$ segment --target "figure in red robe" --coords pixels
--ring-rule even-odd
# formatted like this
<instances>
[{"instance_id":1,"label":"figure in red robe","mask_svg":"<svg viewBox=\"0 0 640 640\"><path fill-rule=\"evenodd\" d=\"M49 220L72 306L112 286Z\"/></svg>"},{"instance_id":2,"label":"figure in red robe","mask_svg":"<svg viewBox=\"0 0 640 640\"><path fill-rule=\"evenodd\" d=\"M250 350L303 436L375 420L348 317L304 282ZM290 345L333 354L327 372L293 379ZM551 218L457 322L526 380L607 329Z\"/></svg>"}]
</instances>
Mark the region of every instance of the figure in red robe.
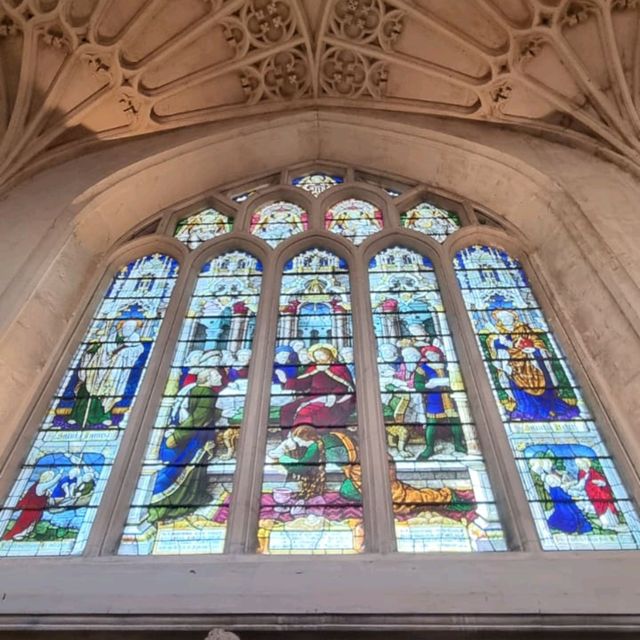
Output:
<instances>
[{"instance_id":1,"label":"figure in red robe","mask_svg":"<svg viewBox=\"0 0 640 640\"><path fill-rule=\"evenodd\" d=\"M336 363L337 351L331 344L317 344L307 349L312 362L303 373L294 378L288 378L283 374L280 381L284 389L291 390L304 395L282 406L280 417L280 425L285 426L311 425L316 427L329 426L345 426L356 407L354 380L346 364ZM282 372L276 369L276 375Z\"/></svg>"},{"instance_id":2,"label":"figure in red robe","mask_svg":"<svg viewBox=\"0 0 640 640\"><path fill-rule=\"evenodd\" d=\"M47 470L42 473L37 481L29 488L16 505L16 510L22 510L11 529L4 532L1 540L20 540L24 538L34 529L36 525L42 518L45 510L48 505L51 492L60 479L60 475L51 470Z\"/></svg>"},{"instance_id":3,"label":"figure in red robe","mask_svg":"<svg viewBox=\"0 0 640 640\"><path fill-rule=\"evenodd\" d=\"M578 475L578 482L582 486L598 517L603 528L608 529L614 529L618 527L620 523L618 510L615 504L615 498L611 487L605 476L594 468L591 461L587 458L578 458L575 463L579 470Z\"/></svg>"}]
</instances>

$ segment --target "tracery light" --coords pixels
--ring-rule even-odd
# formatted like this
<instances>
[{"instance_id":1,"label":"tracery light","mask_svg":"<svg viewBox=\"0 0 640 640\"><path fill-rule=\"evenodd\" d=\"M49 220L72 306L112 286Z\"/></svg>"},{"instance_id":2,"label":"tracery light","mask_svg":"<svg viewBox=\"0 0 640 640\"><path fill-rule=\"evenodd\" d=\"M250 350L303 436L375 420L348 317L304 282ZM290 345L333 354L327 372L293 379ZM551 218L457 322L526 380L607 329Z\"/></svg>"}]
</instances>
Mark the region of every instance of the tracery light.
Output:
<instances>
[{"instance_id":1,"label":"tracery light","mask_svg":"<svg viewBox=\"0 0 640 640\"><path fill-rule=\"evenodd\" d=\"M350 289L348 269L344 261L327 250L311 249L298 255L285 265L279 304L279 314L271 391L267 451L260 508L259 551L266 554L292 553L331 554L361 552L364 546L362 503L362 478L357 434Z\"/></svg>"},{"instance_id":2,"label":"tracery light","mask_svg":"<svg viewBox=\"0 0 640 640\"><path fill-rule=\"evenodd\" d=\"M119 553L128 555L218 553L223 551L235 469L235 451L243 418L256 313L258 309L262 267L260 262L246 252L237 251L224 254L204 264L201 269L176 348L172 366L154 426L151 433Z\"/></svg>"},{"instance_id":3,"label":"tracery light","mask_svg":"<svg viewBox=\"0 0 640 640\"><path fill-rule=\"evenodd\" d=\"M389 454L390 479L398 550L414 552L433 551L481 551L506 550L506 545L481 452L433 266L429 259L411 250L397 246L382 251L369 262L369 277L373 321L377 344L379 381Z\"/></svg>"},{"instance_id":4,"label":"tracery light","mask_svg":"<svg viewBox=\"0 0 640 640\"><path fill-rule=\"evenodd\" d=\"M174 233L174 237L186 244L192 250L197 248L201 243L232 231L232 220L227 216L212 208L208 208L187 217L180 219L177 224Z\"/></svg>"},{"instance_id":5,"label":"tracery light","mask_svg":"<svg viewBox=\"0 0 640 640\"><path fill-rule=\"evenodd\" d=\"M382 230L383 226L383 215L379 208L369 202L354 198L350 198L342 201L333 206L325 213L325 228L330 231L346 238L356 245L360 245L368 237Z\"/></svg>"},{"instance_id":6,"label":"tracery light","mask_svg":"<svg viewBox=\"0 0 640 640\"><path fill-rule=\"evenodd\" d=\"M636 549L640 544L640 523L580 389L533 293L521 264L504 251L490 246L474 245L456 254L455 266L461 291L474 328L493 390L494 397L511 445L543 548L547 550Z\"/></svg>"},{"instance_id":7,"label":"tracery light","mask_svg":"<svg viewBox=\"0 0 640 640\"><path fill-rule=\"evenodd\" d=\"M293 178L292 181L293 186L298 187L310 193L314 196L317 197L330 188L344 182L344 179L340 176L317 172Z\"/></svg>"},{"instance_id":8,"label":"tracery light","mask_svg":"<svg viewBox=\"0 0 640 640\"><path fill-rule=\"evenodd\" d=\"M273 249L282 241L293 235L300 233L308 229L308 215L306 211L294 203L283 201L277 201L263 206L255 211L251 216L249 229L250 233L265 240Z\"/></svg>"},{"instance_id":9,"label":"tracery light","mask_svg":"<svg viewBox=\"0 0 640 640\"><path fill-rule=\"evenodd\" d=\"M460 217L455 213L436 206L428 202L424 201L401 214L401 224L405 228L419 232L434 238L438 242L442 243L461 226Z\"/></svg>"},{"instance_id":10,"label":"tracery light","mask_svg":"<svg viewBox=\"0 0 640 640\"><path fill-rule=\"evenodd\" d=\"M57 389L27 458L0 515L0 555L9 556L35 555L77 555L83 552L125 430L177 276L178 263L170 256L155 254L137 259L122 267L113 279Z\"/></svg>"}]
</instances>

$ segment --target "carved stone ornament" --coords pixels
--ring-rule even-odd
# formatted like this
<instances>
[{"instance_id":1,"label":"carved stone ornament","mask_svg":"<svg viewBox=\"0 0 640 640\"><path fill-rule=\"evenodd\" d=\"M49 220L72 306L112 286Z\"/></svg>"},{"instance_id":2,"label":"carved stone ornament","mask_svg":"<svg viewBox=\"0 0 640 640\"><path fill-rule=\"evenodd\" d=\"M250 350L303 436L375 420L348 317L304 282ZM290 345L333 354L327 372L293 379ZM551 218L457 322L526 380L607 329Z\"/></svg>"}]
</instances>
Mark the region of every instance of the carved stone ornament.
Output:
<instances>
[{"instance_id":1,"label":"carved stone ornament","mask_svg":"<svg viewBox=\"0 0 640 640\"><path fill-rule=\"evenodd\" d=\"M239 636L232 632L217 628L218 629L212 629L206 637L205 640L240 640Z\"/></svg>"},{"instance_id":2,"label":"carved stone ornament","mask_svg":"<svg viewBox=\"0 0 640 640\"><path fill-rule=\"evenodd\" d=\"M284 0L248 0L242 12L242 21L246 27L247 31L252 42L256 47L267 47L288 41L295 31L296 25L292 8L289 3Z\"/></svg>"}]
</instances>

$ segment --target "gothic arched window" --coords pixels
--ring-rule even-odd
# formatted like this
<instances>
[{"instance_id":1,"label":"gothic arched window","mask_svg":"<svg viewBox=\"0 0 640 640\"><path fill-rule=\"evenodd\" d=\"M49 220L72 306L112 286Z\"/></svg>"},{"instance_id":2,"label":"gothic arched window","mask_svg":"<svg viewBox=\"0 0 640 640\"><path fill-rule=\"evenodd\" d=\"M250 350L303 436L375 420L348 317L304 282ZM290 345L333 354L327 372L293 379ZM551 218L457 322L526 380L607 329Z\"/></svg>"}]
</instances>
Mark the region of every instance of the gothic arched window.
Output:
<instances>
[{"instance_id":1,"label":"gothic arched window","mask_svg":"<svg viewBox=\"0 0 640 640\"><path fill-rule=\"evenodd\" d=\"M349 167L317 164L204 193L199 206L181 206L151 221L118 246L113 262L121 269L98 288L94 303L69 342L67 356L44 390L24 428L28 447L16 447L4 472L13 482L0 510L0 556L126 555L131 556L242 553L319 555L386 552L509 551L637 549L640 545L640 521L605 443L608 427L588 407L585 398L595 393L570 363L543 310L546 301L525 273L526 259L513 232L502 227L499 219L423 186Z\"/></svg>"}]
</instances>

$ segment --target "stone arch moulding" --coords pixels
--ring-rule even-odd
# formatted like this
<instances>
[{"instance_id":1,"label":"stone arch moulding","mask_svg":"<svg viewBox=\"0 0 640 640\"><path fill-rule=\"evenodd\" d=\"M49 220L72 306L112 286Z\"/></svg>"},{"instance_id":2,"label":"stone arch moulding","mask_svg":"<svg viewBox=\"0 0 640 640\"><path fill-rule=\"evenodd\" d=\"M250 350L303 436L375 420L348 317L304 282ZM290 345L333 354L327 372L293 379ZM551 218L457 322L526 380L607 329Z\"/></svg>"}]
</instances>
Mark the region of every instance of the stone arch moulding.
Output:
<instances>
[{"instance_id":1,"label":"stone arch moulding","mask_svg":"<svg viewBox=\"0 0 640 640\"><path fill-rule=\"evenodd\" d=\"M203 128L199 137L189 130L172 134L143 150L138 140L90 156L99 168L84 185L79 177L71 187L64 178L87 163L87 157L50 169L34 179L29 187L57 184L58 196L66 205L58 220L43 220L34 235L41 240L26 253L40 256L14 277L5 293L4 329L0 337L0 373L7 382L0 393L0 417L4 426L0 446L10 441L50 371L45 362L55 361L64 350L67 332L78 305L78 291L93 291L115 243L141 222L223 185L315 159L410 178L443 196L457 196L494 211L520 231L538 275L610 413L628 444L628 453L638 467L640 446L633 438L633 416L640 414L640 396L628 382L632 377L630 352L640 353L634 305L639 307L637 291L624 279L625 269L615 265L605 242L590 225L574 198L560 183L527 160L525 135L497 131L492 141L472 124L474 136L464 138L447 131L409 124L391 123L380 117L322 113L306 113L259 122ZM27 187L20 184L1 206L35 207ZM17 237L26 230L27 221L16 222L13 232ZM573 150L574 160L583 161L581 152ZM551 151L558 152L552 143L540 142ZM374 145L370 139L373 129L377 135ZM508 153L500 147L513 146Z\"/></svg>"}]
</instances>

